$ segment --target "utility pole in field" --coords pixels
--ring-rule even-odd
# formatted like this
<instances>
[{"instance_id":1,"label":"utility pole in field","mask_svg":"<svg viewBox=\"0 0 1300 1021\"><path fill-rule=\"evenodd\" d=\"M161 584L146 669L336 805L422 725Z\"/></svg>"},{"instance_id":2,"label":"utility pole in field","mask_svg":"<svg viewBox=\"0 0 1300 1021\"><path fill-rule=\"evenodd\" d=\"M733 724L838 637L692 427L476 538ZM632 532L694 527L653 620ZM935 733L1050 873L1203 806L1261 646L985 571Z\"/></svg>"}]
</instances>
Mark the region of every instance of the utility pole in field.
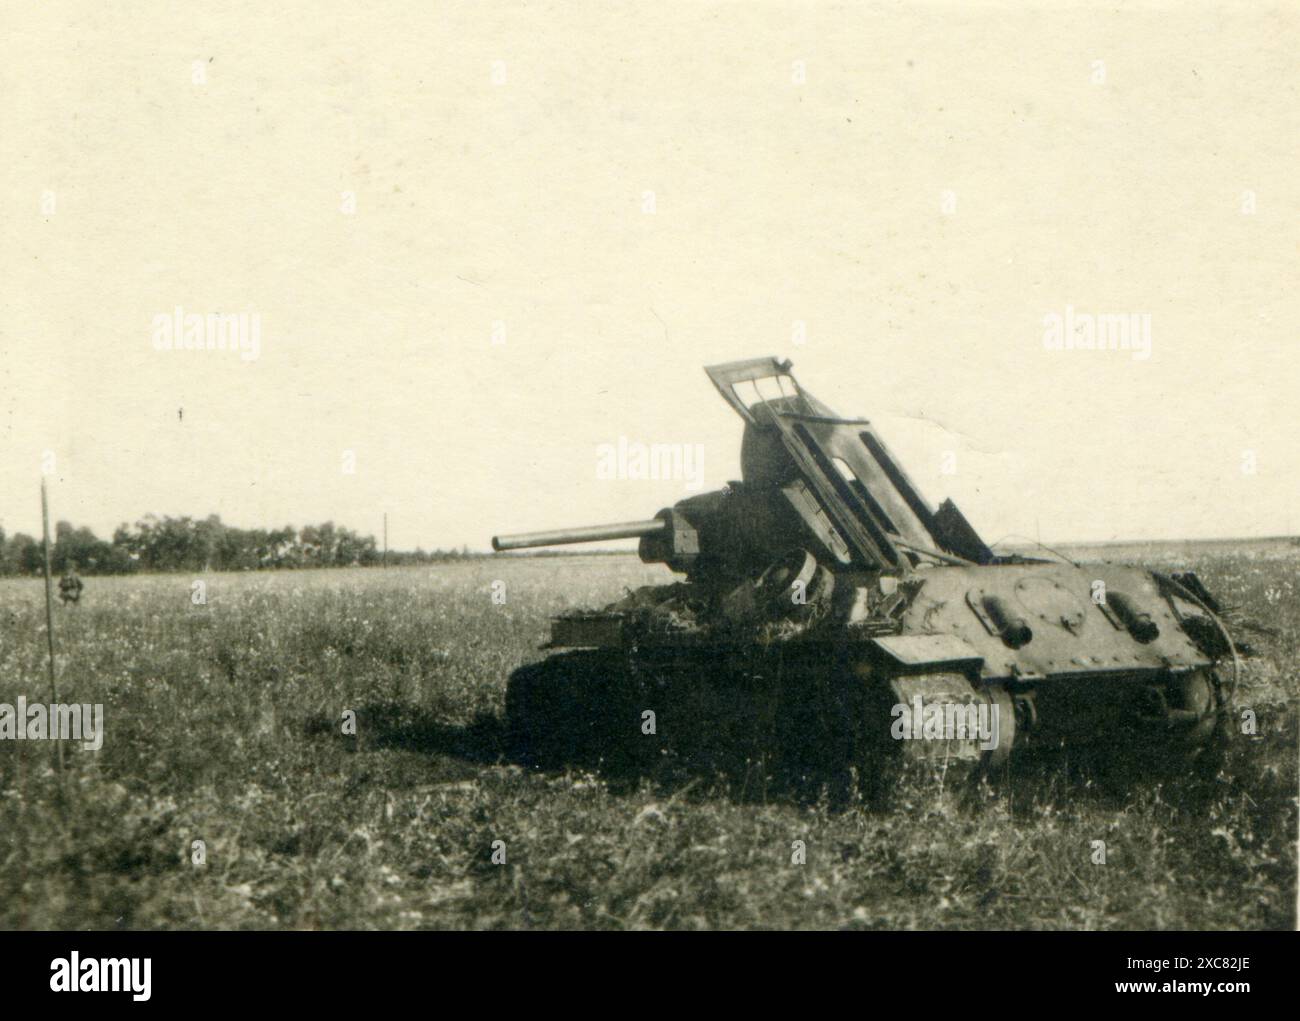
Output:
<instances>
[{"instance_id":1,"label":"utility pole in field","mask_svg":"<svg viewBox=\"0 0 1300 1021\"><path fill-rule=\"evenodd\" d=\"M58 703L56 676L55 649L53 633L53 606L50 539L47 487L46 479L42 476L41 485L41 502L43 533L45 598L47 622L48 674L50 690L51 707ZM61 780L63 769L63 754L61 741L55 739L58 773Z\"/></svg>"}]
</instances>

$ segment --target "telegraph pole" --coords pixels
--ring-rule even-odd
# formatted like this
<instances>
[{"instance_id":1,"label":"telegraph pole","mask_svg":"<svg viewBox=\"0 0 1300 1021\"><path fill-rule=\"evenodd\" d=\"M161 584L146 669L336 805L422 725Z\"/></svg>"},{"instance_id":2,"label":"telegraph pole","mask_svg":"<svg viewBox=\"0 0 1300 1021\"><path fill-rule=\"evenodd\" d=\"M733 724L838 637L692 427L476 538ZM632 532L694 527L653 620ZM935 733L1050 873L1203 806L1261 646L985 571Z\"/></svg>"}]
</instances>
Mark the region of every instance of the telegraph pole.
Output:
<instances>
[{"instance_id":1,"label":"telegraph pole","mask_svg":"<svg viewBox=\"0 0 1300 1021\"><path fill-rule=\"evenodd\" d=\"M41 482L41 500L43 532L45 597L47 621L48 673L50 691L51 709L58 703L53 626L53 592L51 572L51 559L47 485L46 479L43 475ZM62 742L56 738L54 742L57 752L58 771L61 778L63 770L63 759Z\"/></svg>"},{"instance_id":2,"label":"telegraph pole","mask_svg":"<svg viewBox=\"0 0 1300 1021\"><path fill-rule=\"evenodd\" d=\"M386 568L388 564L388 514L384 511L383 520L383 567Z\"/></svg>"}]
</instances>

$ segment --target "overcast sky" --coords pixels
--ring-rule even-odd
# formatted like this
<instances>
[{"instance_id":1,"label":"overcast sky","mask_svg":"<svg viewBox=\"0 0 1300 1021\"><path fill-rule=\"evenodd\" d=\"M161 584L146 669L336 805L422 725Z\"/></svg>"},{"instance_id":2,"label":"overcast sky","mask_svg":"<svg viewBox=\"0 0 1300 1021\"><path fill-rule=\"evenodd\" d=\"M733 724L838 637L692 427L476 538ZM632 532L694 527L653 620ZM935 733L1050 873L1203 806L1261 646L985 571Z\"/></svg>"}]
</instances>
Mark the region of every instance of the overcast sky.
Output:
<instances>
[{"instance_id":1,"label":"overcast sky","mask_svg":"<svg viewBox=\"0 0 1300 1021\"><path fill-rule=\"evenodd\" d=\"M1300 111L1294 71L1298 14L1199 9L1184 3L1113 15L792 4L324 4L68 8L6 4L0 60L0 526L37 533L42 458L53 453L52 513L103 534L148 512L220 516L243 527L330 520L379 535L387 510L392 547L486 546L492 533L641 518L689 494L689 481L598 478L600 443L702 444L705 488L737 478L740 424L700 371L708 363L773 354L792 358L801 383L842 414L869 417L932 502L951 494L988 541L1016 534L1046 541L1273 535L1300 530L1300 340L1297 283ZM155 317L244 311L261 317L258 354L156 349ZM1149 315L1151 353L1046 349L1045 321L1078 313Z\"/></svg>"}]
</instances>

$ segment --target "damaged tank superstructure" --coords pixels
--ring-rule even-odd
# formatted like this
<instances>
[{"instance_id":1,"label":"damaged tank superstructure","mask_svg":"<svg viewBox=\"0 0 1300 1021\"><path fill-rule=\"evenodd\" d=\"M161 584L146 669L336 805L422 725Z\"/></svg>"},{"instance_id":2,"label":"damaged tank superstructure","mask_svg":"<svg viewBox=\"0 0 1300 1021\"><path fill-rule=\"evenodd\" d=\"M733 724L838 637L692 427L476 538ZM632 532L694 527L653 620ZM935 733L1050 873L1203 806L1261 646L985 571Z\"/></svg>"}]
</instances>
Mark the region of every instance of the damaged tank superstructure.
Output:
<instances>
[{"instance_id":1,"label":"damaged tank superstructure","mask_svg":"<svg viewBox=\"0 0 1300 1021\"><path fill-rule=\"evenodd\" d=\"M514 672L507 691L507 716L518 752L531 761L650 756L675 737L692 735L693 756L707 764L721 747L779 750L804 762L849 762L869 775L887 761L955 759L996 767L1027 748L1072 746L1133 754L1154 764L1211 759L1222 746L1238 655L1213 598L1193 574L1166 574L1131 566L1068 562L994 553L949 499L932 509L867 420L842 419L796 383L789 362L766 358L708 367L708 377L744 422L741 481L679 502L644 521L493 538L496 551L638 537L641 560L665 564L685 580L641 589L600 610L565 614L552 621L550 658ZM647 710L654 713L653 741L643 734Z\"/></svg>"}]
</instances>

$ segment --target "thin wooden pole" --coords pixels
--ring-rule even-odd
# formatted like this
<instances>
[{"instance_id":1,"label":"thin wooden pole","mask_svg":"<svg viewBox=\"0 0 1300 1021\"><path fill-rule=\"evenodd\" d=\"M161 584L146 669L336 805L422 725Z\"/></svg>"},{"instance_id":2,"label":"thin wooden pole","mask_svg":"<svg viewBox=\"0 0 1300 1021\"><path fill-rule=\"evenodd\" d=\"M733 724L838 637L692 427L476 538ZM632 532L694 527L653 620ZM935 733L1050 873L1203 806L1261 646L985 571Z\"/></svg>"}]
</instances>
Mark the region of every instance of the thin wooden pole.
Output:
<instances>
[{"instance_id":1,"label":"thin wooden pole","mask_svg":"<svg viewBox=\"0 0 1300 1021\"><path fill-rule=\"evenodd\" d=\"M41 499L44 548L44 573L47 622L48 667L51 707L58 705L53 619L53 589L51 571L51 552L47 488L46 479L42 476L41 485ZM56 748L58 772L61 780L63 770L63 757L62 742L56 736L54 743Z\"/></svg>"}]
</instances>

